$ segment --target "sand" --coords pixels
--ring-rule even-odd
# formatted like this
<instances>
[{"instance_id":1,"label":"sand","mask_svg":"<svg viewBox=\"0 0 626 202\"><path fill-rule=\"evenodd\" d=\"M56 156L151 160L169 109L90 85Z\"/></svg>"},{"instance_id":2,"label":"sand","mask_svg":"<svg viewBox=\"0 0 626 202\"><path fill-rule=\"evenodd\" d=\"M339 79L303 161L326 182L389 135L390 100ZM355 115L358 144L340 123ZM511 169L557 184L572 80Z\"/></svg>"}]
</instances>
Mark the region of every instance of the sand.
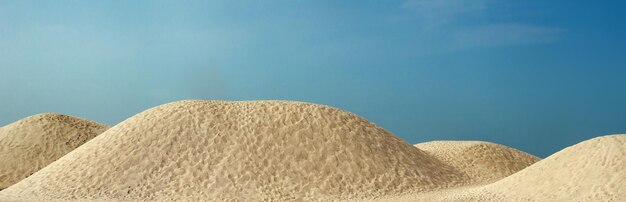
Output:
<instances>
[{"instance_id":1,"label":"sand","mask_svg":"<svg viewBox=\"0 0 626 202\"><path fill-rule=\"evenodd\" d=\"M98 123L65 115L48 113L31 116L0 128L0 191L25 178L61 157L109 128L109 127Z\"/></svg>"},{"instance_id":2,"label":"sand","mask_svg":"<svg viewBox=\"0 0 626 202\"><path fill-rule=\"evenodd\" d=\"M562 150L535 164L517 173L485 187L485 191L498 196L493 198L508 198L524 200L549 201L626 201L626 135L610 135L591 139Z\"/></svg>"},{"instance_id":3,"label":"sand","mask_svg":"<svg viewBox=\"0 0 626 202\"><path fill-rule=\"evenodd\" d=\"M275 201L553 201L626 201L626 135L614 135L595 138L567 148L543 160L515 149L493 143L473 141L440 141L411 145L376 125L354 114L327 106L308 103L285 101L192 101L174 102L149 109L118 124L30 176L0 192L0 201Z\"/></svg>"},{"instance_id":4,"label":"sand","mask_svg":"<svg viewBox=\"0 0 626 202\"><path fill-rule=\"evenodd\" d=\"M403 195L391 195L378 201L626 201L626 135L610 135L594 138L566 148L512 175L490 184L482 186L473 186L461 187L427 193Z\"/></svg>"},{"instance_id":5,"label":"sand","mask_svg":"<svg viewBox=\"0 0 626 202\"><path fill-rule=\"evenodd\" d=\"M493 143L480 141L434 141L417 144L415 146L447 164L468 175L470 179L467 183L471 185L493 182L515 173L527 167L540 160L539 158L516 149Z\"/></svg>"},{"instance_id":6,"label":"sand","mask_svg":"<svg viewBox=\"0 0 626 202\"><path fill-rule=\"evenodd\" d=\"M466 179L464 175L370 122L354 114L327 106L297 102L275 101L235 102L211 101L180 101L149 109L122 122L26 179L1 192L1 196L18 198L28 196L33 200L76 199L121 200L210 200L221 201L230 200L241 201L328 200L370 198L393 194L428 191L455 186Z\"/></svg>"}]
</instances>

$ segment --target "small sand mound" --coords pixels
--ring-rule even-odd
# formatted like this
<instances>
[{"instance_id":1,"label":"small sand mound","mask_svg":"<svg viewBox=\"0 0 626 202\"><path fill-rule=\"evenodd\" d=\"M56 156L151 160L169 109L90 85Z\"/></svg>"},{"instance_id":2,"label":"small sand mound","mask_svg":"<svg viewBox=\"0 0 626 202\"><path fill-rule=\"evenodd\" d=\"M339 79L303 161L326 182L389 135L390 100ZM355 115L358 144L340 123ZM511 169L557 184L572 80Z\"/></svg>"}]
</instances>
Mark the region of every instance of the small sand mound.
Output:
<instances>
[{"instance_id":1,"label":"small sand mound","mask_svg":"<svg viewBox=\"0 0 626 202\"><path fill-rule=\"evenodd\" d=\"M493 143L478 141L433 141L414 145L418 148L426 152L445 163L468 175L471 179L470 183L476 184L492 182L501 179L519 171L540 160L540 159L534 156L516 149Z\"/></svg>"},{"instance_id":2,"label":"small sand mound","mask_svg":"<svg viewBox=\"0 0 626 202\"><path fill-rule=\"evenodd\" d=\"M27 177L81 145L110 127L101 124L86 120L65 115L48 113L31 116L0 128L0 190L8 187Z\"/></svg>"},{"instance_id":3,"label":"small sand mound","mask_svg":"<svg viewBox=\"0 0 626 202\"><path fill-rule=\"evenodd\" d=\"M610 135L591 139L562 150L535 164L517 173L485 187L486 191L493 194L496 198L541 201L626 201L626 135Z\"/></svg>"},{"instance_id":4,"label":"small sand mound","mask_svg":"<svg viewBox=\"0 0 626 202\"><path fill-rule=\"evenodd\" d=\"M356 199L411 192L419 192L454 186L465 180L465 176L372 123L356 115L331 107L306 103L282 101L260 101L238 102L210 101L180 101L153 108L134 116L115 126L37 173L0 193L5 197L29 197L35 200L64 199L129 200L172 200L259 201Z\"/></svg>"}]
</instances>

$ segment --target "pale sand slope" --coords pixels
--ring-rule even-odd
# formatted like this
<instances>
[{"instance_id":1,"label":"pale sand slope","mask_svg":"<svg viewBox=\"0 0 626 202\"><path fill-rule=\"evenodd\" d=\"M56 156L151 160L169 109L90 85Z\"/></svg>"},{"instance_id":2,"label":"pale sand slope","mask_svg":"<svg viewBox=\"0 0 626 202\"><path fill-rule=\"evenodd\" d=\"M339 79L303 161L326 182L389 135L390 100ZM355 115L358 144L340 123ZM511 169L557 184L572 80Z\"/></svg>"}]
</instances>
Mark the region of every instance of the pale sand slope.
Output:
<instances>
[{"instance_id":1,"label":"pale sand slope","mask_svg":"<svg viewBox=\"0 0 626 202\"><path fill-rule=\"evenodd\" d=\"M26 179L0 193L0 200L16 199L41 201L58 199L131 200L167 200L262 201L355 199L426 191L455 186L467 180L466 176L359 116L329 106L287 101L259 101L237 102L209 101L180 101L149 109L122 122Z\"/></svg>"},{"instance_id":2,"label":"pale sand slope","mask_svg":"<svg viewBox=\"0 0 626 202\"><path fill-rule=\"evenodd\" d=\"M101 124L86 120L65 115L48 113L31 116L0 128L0 190L10 186L25 178L91 139L104 131L110 127Z\"/></svg>"},{"instance_id":3,"label":"pale sand slope","mask_svg":"<svg viewBox=\"0 0 626 202\"><path fill-rule=\"evenodd\" d=\"M626 201L626 135L609 135L591 139L562 150L512 175L494 183L483 186L451 189L424 194L415 194L400 196L390 196L382 201Z\"/></svg>"},{"instance_id":4,"label":"pale sand slope","mask_svg":"<svg viewBox=\"0 0 626 202\"><path fill-rule=\"evenodd\" d=\"M502 198L529 199L541 201L606 201L614 199L620 201L626 201L626 135L611 135L591 139L567 148L554 154L543 160L521 171L502 180L485 187L486 190Z\"/></svg>"},{"instance_id":5,"label":"pale sand slope","mask_svg":"<svg viewBox=\"0 0 626 202\"><path fill-rule=\"evenodd\" d=\"M539 158L524 152L498 144L488 142L476 141L433 141L413 145L445 163L468 175L471 180L467 183L477 184L493 182L501 179L519 171L540 160Z\"/></svg>"}]
</instances>

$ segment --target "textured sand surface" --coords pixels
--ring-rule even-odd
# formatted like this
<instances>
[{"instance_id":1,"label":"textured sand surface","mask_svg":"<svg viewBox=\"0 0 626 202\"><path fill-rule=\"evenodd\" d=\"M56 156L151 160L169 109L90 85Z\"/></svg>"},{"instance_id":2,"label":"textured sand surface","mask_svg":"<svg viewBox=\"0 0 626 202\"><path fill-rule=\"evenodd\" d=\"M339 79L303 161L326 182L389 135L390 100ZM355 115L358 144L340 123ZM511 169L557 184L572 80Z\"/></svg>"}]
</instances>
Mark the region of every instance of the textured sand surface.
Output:
<instances>
[{"instance_id":1,"label":"textured sand surface","mask_svg":"<svg viewBox=\"0 0 626 202\"><path fill-rule=\"evenodd\" d=\"M467 182L471 184L476 184L492 182L501 179L519 171L540 160L540 159L534 156L516 149L493 143L478 141L434 141L417 144L415 146L447 164L468 175L471 180Z\"/></svg>"},{"instance_id":2,"label":"textured sand surface","mask_svg":"<svg viewBox=\"0 0 626 202\"><path fill-rule=\"evenodd\" d=\"M0 192L0 201L201 201L497 201L626 201L626 135L613 135L594 138L564 149L542 160L523 152L498 144L474 141L439 141L423 143L412 146L372 123L356 115L331 107L308 103L284 101L253 101L235 102L213 101L180 101L152 108L134 116L113 127L28 177ZM4 141L7 129L20 132L28 119L0 128L0 140ZM45 145L72 144L66 135L53 140L41 141ZM47 131L30 125L28 131ZM72 127L60 127L51 131L62 131ZM88 122L75 128L90 128ZM54 128L47 120L44 128ZM6 145L16 145L13 140ZM26 161L10 163L17 165Z\"/></svg>"},{"instance_id":3,"label":"textured sand surface","mask_svg":"<svg viewBox=\"0 0 626 202\"><path fill-rule=\"evenodd\" d=\"M591 139L562 150L510 176L488 185L456 188L420 194L412 194L400 196L391 196L377 201L626 201L626 135L609 135Z\"/></svg>"},{"instance_id":4,"label":"textured sand surface","mask_svg":"<svg viewBox=\"0 0 626 202\"><path fill-rule=\"evenodd\" d=\"M495 194L500 198L510 198L523 200L527 199L541 201L626 201L626 135L610 135L591 139L567 148L554 154L519 172L485 187L486 192Z\"/></svg>"},{"instance_id":5,"label":"textured sand surface","mask_svg":"<svg viewBox=\"0 0 626 202\"><path fill-rule=\"evenodd\" d=\"M0 128L0 190L4 189L21 180L61 157L109 128L110 127L101 124L86 120L65 115L48 113L31 116Z\"/></svg>"},{"instance_id":6,"label":"textured sand surface","mask_svg":"<svg viewBox=\"0 0 626 202\"><path fill-rule=\"evenodd\" d=\"M359 116L327 106L299 102L277 101L229 102L217 101L180 101L153 108L132 117L117 125L28 178L1 192L0 197L19 199L27 196L34 200L67 199L134 200L211 200L259 201L355 199L397 194L420 192L455 186L467 180L466 176Z\"/></svg>"}]
</instances>

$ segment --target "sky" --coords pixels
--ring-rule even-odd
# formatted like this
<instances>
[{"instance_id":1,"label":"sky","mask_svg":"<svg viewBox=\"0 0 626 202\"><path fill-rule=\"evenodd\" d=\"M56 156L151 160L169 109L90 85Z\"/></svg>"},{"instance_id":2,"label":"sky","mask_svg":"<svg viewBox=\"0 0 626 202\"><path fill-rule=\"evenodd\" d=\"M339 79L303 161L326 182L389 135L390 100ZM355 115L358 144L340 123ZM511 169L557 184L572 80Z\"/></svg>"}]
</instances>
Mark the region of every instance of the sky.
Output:
<instances>
[{"instance_id":1,"label":"sky","mask_svg":"<svg viewBox=\"0 0 626 202\"><path fill-rule=\"evenodd\" d=\"M52 112L81 117L110 125L114 125L143 110L172 101L188 99L219 100L293 100L325 104L355 113L377 124L410 143L438 140L479 140L500 143L543 157L584 140L607 134L626 133L626 1L533 0L523 1L502 0L306 1L297 0L271 1L29 1L0 1L0 126L34 114Z\"/></svg>"}]
</instances>

